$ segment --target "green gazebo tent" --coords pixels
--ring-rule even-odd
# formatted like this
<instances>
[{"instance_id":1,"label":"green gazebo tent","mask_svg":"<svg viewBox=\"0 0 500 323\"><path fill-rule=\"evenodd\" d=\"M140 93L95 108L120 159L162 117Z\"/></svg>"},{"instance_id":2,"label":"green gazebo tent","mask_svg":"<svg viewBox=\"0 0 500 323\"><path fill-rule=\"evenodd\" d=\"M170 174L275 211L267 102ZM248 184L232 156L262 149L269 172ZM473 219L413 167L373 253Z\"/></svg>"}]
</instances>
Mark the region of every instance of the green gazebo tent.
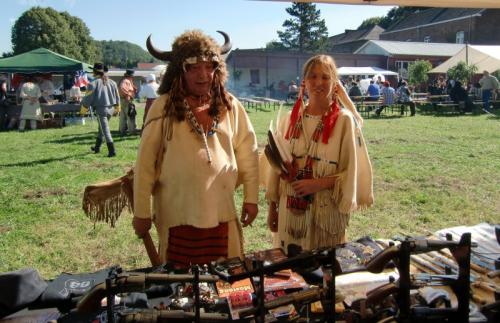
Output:
<instances>
[{"instance_id":1,"label":"green gazebo tent","mask_svg":"<svg viewBox=\"0 0 500 323\"><path fill-rule=\"evenodd\" d=\"M56 53L44 48L40 48L11 57L0 59L0 73L22 73L27 74L38 73L42 73L65 74L81 70L89 72L92 71L92 66L88 64Z\"/></svg>"}]
</instances>

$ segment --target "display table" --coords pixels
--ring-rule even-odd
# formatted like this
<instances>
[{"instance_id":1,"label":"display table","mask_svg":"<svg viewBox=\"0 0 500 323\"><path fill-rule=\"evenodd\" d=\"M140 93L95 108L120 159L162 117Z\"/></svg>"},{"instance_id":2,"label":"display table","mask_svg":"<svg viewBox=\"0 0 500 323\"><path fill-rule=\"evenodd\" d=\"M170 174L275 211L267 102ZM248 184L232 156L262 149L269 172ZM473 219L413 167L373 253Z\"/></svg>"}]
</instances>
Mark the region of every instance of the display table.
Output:
<instances>
[{"instance_id":1,"label":"display table","mask_svg":"<svg viewBox=\"0 0 500 323\"><path fill-rule=\"evenodd\" d=\"M267 322L299 320L310 322L447 322L498 322L500 317L498 260L500 256L500 228L485 223L471 227L456 227L440 230L428 237L408 237L399 241L362 239L332 248L301 252L288 257L279 249L260 251L247 255L244 260L234 258L213 262L208 266L193 266L190 271L180 272L171 264L125 272L111 267L97 273L73 275L61 274L47 289L59 291L71 288L73 293L87 281L93 282L79 295L69 295L65 302L73 311L60 312L59 322L91 321L115 318L115 322L237 321L242 322ZM22 319L33 312L25 311L9 316L6 320ZM53 309L48 309L43 315L53 315ZM106 307L114 301L118 305ZM50 305L63 304L61 300Z\"/></svg>"},{"instance_id":2,"label":"display table","mask_svg":"<svg viewBox=\"0 0 500 323\"><path fill-rule=\"evenodd\" d=\"M37 128L52 128L63 127L65 124L65 118L79 116L80 111L81 107L79 103L55 103L53 104L41 103L42 116L42 120L38 122ZM6 112L8 120L11 120L9 124L11 128L16 126L15 125L19 120L22 108L22 105L9 105Z\"/></svg>"}]
</instances>

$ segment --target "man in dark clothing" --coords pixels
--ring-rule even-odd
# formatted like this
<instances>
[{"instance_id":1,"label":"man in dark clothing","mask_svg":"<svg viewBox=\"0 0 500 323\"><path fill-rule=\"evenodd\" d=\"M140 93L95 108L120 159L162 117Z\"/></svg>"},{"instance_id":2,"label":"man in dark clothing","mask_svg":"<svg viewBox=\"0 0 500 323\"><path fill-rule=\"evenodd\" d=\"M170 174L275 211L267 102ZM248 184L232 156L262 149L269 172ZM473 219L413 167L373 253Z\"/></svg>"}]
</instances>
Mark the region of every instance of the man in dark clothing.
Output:
<instances>
[{"instance_id":1,"label":"man in dark clothing","mask_svg":"<svg viewBox=\"0 0 500 323\"><path fill-rule=\"evenodd\" d=\"M349 92L348 94L351 99L353 99L353 97L360 97L362 96L361 91L356 82L352 82L352 86L349 90Z\"/></svg>"},{"instance_id":2,"label":"man in dark clothing","mask_svg":"<svg viewBox=\"0 0 500 323\"><path fill-rule=\"evenodd\" d=\"M450 97L453 102L459 104L459 106L464 110L461 112L471 112L473 104L472 103L468 96L467 92L462 85L463 84L459 81L455 81L454 85L450 91Z\"/></svg>"},{"instance_id":3,"label":"man in dark clothing","mask_svg":"<svg viewBox=\"0 0 500 323\"><path fill-rule=\"evenodd\" d=\"M404 113L404 108L405 106L409 106L411 114L411 116L414 116L416 112L415 104L412 100L410 91L407 86L407 82L406 81L402 81L396 92L398 98L397 102L401 105L401 115L405 114Z\"/></svg>"}]
</instances>

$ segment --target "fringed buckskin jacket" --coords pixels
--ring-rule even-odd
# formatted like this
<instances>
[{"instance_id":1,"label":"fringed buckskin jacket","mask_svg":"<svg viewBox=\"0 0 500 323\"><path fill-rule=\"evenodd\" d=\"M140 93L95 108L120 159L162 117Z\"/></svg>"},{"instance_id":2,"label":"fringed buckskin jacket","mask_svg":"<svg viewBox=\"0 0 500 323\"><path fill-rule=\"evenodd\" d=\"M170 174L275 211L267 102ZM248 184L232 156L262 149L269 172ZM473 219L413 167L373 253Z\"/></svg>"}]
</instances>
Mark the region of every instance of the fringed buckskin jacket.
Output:
<instances>
[{"instance_id":1,"label":"fringed buckskin jacket","mask_svg":"<svg viewBox=\"0 0 500 323\"><path fill-rule=\"evenodd\" d=\"M244 108L236 98L231 97L231 108L220 121L214 134L206 138L213 162L208 163L207 154L200 137L195 133L187 120L179 122L173 117L163 117L165 105L168 99L167 93L155 100L148 114L145 127L142 133L135 170L134 183L134 216L141 218L152 218L158 231L160 243L160 257L164 261L166 256L168 228L182 225L191 225L198 228L213 228L223 222L238 221L234 199L234 191L239 184L243 184L244 202L251 203L258 203L258 156L256 136ZM163 140L163 159L158 166L158 150ZM242 244L237 249L242 252ZM241 235L241 229L236 233ZM155 173L159 170L159 176Z\"/></svg>"},{"instance_id":2,"label":"fringed buckskin jacket","mask_svg":"<svg viewBox=\"0 0 500 323\"><path fill-rule=\"evenodd\" d=\"M262 167L261 171L266 173L265 178L267 189L266 196L267 200L279 203L278 233L274 238L274 247L280 247L286 250L288 245L292 243L297 244L308 250L321 247L330 247L343 242L350 215L353 211L371 206L373 201L372 169L364 139L362 133L353 116L347 109L342 109L326 145L320 139L313 154L313 178L335 177L335 183L333 187L313 194L312 202L304 213L300 215L294 214L287 206L287 196L294 196L294 191L290 183L280 178L278 173L269 167ZM296 158L299 169L304 167L310 138L302 134L291 144L292 153ZM303 127L310 136L318 122L303 115ZM285 116L279 124L279 130L281 134L285 134L289 126L289 116ZM303 114L304 106L300 112Z\"/></svg>"}]
</instances>

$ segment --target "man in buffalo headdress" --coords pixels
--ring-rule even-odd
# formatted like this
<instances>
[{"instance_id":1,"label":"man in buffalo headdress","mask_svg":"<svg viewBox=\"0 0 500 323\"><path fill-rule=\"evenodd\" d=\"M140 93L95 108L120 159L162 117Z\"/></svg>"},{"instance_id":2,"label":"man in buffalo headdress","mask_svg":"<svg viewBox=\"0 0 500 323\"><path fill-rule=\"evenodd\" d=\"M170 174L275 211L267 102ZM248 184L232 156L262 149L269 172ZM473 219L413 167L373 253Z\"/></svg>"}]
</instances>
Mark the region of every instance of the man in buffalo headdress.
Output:
<instances>
[{"instance_id":1,"label":"man in buffalo headdress","mask_svg":"<svg viewBox=\"0 0 500 323\"><path fill-rule=\"evenodd\" d=\"M158 92L160 96L153 104L147 116L139 148L134 177L134 211L133 226L138 237L144 237L154 222L158 232L160 243L159 251L161 260L186 265L191 264L202 264L223 257L242 256L243 249L241 225L246 226L252 223L258 213L258 158L256 136L244 108L237 99L227 92L224 86L227 76L226 66L223 57L230 49L229 37L221 31L226 43L221 47L210 37L197 30L187 31L174 40L170 53L156 49L148 37L147 48L153 56L169 63ZM244 196L240 223L237 218L234 196L235 188L242 183Z\"/></svg>"}]
</instances>

